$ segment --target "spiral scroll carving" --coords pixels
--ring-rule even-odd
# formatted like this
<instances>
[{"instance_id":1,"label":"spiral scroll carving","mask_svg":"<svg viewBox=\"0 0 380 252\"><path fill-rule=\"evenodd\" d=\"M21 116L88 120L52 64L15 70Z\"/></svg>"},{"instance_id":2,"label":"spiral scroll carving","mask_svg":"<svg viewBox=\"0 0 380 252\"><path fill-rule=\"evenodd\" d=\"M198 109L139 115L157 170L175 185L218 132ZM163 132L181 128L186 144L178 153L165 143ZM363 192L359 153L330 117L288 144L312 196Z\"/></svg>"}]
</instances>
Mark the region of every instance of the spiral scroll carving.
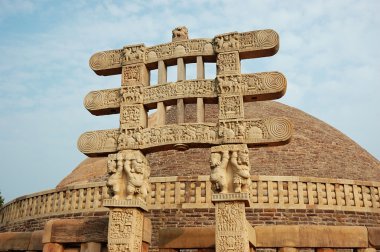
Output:
<instances>
[{"instance_id":1,"label":"spiral scroll carving","mask_svg":"<svg viewBox=\"0 0 380 252\"><path fill-rule=\"evenodd\" d=\"M290 121L285 118L280 117L278 118L272 118L267 121L267 123L268 133L273 137L280 140L286 140L290 138L292 134L292 125Z\"/></svg>"},{"instance_id":2,"label":"spiral scroll carving","mask_svg":"<svg viewBox=\"0 0 380 252\"><path fill-rule=\"evenodd\" d=\"M280 73L276 72L271 72L273 73L266 73L262 75L263 81L264 86L268 89L271 90L282 90L285 86L286 88L286 79L284 75Z\"/></svg>"},{"instance_id":3,"label":"spiral scroll carving","mask_svg":"<svg viewBox=\"0 0 380 252\"><path fill-rule=\"evenodd\" d=\"M86 96L84 100L84 104L85 108L90 110L100 108L103 103L103 99L104 99L101 91L93 91L86 95Z\"/></svg>"},{"instance_id":4,"label":"spiral scroll carving","mask_svg":"<svg viewBox=\"0 0 380 252\"><path fill-rule=\"evenodd\" d=\"M255 33L255 47L262 48L270 48L275 46L278 44L279 40L278 34L275 31L271 30L262 30Z\"/></svg>"},{"instance_id":5,"label":"spiral scroll carving","mask_svg":"<svg viewBox=\"0 0 380 252\"><path fill-rule=\"evenodd\" d=\"M93 151L98 149L98 144L99 146L100 141L98 133L93 131L94 132L87 132L81 135L79 139L78 140L78 149L83 153L88 153L93 152Z\"/></svg>"},{"instance_id":6,"label":"spiral scroll carving","mask_svg":"<svg viewBox=\"0 0 380 252\"><path fill-rule=\"evenodd\" d=\"M91 57L89 62L90 64L91 69L95 70L99 70L103 69L107 67L107 53L105 52L98 52Z\"/></svg>"}]
</instances>

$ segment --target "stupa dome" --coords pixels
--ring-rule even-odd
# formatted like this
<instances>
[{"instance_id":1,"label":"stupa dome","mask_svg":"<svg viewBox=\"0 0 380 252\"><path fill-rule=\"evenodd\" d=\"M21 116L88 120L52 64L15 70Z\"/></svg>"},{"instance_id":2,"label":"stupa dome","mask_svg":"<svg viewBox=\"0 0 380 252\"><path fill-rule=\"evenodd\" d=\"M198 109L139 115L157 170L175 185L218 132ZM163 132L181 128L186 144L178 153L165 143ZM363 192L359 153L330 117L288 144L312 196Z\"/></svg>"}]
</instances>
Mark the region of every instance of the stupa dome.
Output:
<instances>
[{"instance_id":1,"label":"stupa dome","mask_svg":"<svg viewBox=\"0 0 380 252\"><path fill-rule=\"evenodd\" d=\"M263 148L250 148L251 174L256 175L281 176L294 176L360 180L369 181L380 181L380 162L346 135L324 122L298 109L274 101L265 101L245 104L245 118L262 118L270 116L283 116L289 118L294 126L294 134L289 144L278 146L270 146ZM147 154L152 171L151 177L178 176L209 175L210 171L209 162L210 152L209 148L195 148L184 151L170 150ZM86 159L81 163L65 178L58 184L57 188L89 182L105 181L107 176L106 157L102 158L97 157ZM206 122L216 122L218 113L217 105L210 104L206 106ZM195 121L196 115L195 105L187 105L185 122ZM175 123L176 113L176 106L171 106L167 112L167 123ZM149 119L152 126L155 122L155 114Z\"/></svg>"}]
</instances>

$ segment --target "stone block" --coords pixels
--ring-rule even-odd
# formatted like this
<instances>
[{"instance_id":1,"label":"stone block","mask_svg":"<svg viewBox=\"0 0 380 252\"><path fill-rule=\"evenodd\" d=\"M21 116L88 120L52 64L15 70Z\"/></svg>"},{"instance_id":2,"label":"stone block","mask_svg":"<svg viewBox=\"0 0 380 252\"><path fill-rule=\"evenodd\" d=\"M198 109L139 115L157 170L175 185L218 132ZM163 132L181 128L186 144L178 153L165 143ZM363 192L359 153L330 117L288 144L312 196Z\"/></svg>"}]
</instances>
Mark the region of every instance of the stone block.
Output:
<instances>
[{"instance_id":1,"label":"stone block","mask_svg":"<svg viewBox=\"0 0 380 252\"><path fill-rule=\"evenodd\" d=\"M44 244L43 248L43 252L64 252L64 249L62 245L57 243L48 243Z\"/></svg>"},{"instance_id":2,"label":"stone block","mask_svg":"<svg viewBox=\"0 0 380 252\"><path fill-rule=\"evenodd\" d=\"M366 227L354 226L324 226L302 225L292 226L288 225L284 226L280 225L278 226L259 226L255 227L257 242L257 247L309 247L332 248L355 248L368 247L368 236Z\"/></svg>"},{"instance_id":3,"label":"stone block","mask_svg":"<svg viewBox=\"0 0 380 252\"><path fill-rule=\"evenodd\" d=\"M32 232L7 232L3 233L0 233L0 251L21 250L28 250L29 244L32 236Z\"/></svg>"},{"instance_id":4,"label":"stone block","mask_svg":"<svg viewBox=\"0 0 380 252\"><path fill-rule=\"evenodd\" d=\"M372 248L373 247L377 249L380 249L380 227L368 227L368 238L369 244Z\"/></svg>"},{"instance_id":5,"label":"stone block","mask_svg":"<svg viewBox=\"0 0 380 252\"><path fill-rule=\"evenodd\" d=\"M173 228L163 229L159 231L159 238L158 247L164 249L168 249L169 248L173 249L178 248L186 249L197 248L215 248L215 227L189 227L187 228Z\"/></svg>"}]
</instances>

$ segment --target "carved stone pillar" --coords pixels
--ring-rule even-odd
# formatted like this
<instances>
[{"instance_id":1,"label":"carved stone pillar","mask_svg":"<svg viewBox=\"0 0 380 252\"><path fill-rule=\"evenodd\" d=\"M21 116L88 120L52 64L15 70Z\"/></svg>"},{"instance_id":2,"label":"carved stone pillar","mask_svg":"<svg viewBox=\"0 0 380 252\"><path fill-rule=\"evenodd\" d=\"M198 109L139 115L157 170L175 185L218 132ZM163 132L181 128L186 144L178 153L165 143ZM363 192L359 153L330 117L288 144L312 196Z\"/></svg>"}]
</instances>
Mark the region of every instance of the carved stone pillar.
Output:
<instances>
[{"instance_id":1,"label":"carved stone pillar","mask_svg":"<svg viewBox=\"0 0 380 252\"><path fill-rule=\"evenodd\" d=\"M108 236L108 250L111 252L127 251L140 252L142 248L143 226L143 219L144 221L143 211L147 211L145 200L150 190L149 175L150 177L150 168L146 157L138 150L124 150L114 154L110 154L108 158L108 172L110 175L107 182L112 198L103 200L103 205L110 209Z\"/></svg>"},{"instance_id":2,"label":"carved stone pillar","mask_svg":"<svg viewBox=\"0 0 380 252\"><path fill-rule=\"evenodd\" d=\"M249 206L249 198L248 193L229 193L223 194L219 193L212 196L213 203L215 204L215 218L216 222L215 239L216 252L228 252L232 251L237 252L248 252L250 251L248 227L249 223L246 221L245 206Z\"/></svg>"},{"instance_id":3,"label":"carved stone pillar","mask_svg":"<svg viewBox=\"0 0 380 252\"><path fill-rule=\"evenodd\" d=\"M216 229L215 234L216 252L222 252L226 251L246 252L250 251L249 244L249 236L250 224L246 221L245 207L250 205L249 198L249 187L251 183L249 159L247 145L243 144L233 144L216 146L211 148L211 174L210 179L213 184L216 194L213 193L212 200L215 205L215 209Z\"/></svg>"},{"instance_id":4,"label":"carved stone pillar","mask_svg":"<svg viewBox=\"0 0 380 252\"><path fill-rule=\"evenodd\" d=\"M141 252L142 250L143 221L144 217L143 212L146 210L144 202L138 202L141 200L105 200L104 205L110 209L109 217L108 238L108 251L111 252L127 251L134 252Z\"/></svg>"}]
</instances>

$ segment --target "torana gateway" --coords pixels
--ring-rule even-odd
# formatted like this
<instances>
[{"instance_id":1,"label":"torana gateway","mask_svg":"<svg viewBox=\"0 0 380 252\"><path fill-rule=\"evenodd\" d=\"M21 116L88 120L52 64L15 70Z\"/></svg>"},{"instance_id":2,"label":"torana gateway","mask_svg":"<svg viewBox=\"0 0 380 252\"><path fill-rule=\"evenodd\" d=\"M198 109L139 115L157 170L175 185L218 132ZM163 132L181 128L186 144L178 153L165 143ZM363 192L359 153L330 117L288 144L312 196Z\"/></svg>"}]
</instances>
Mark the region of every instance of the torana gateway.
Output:
<instances>
[{"instance_id":1,"label":"torana gateway","mask_svg":"<svg viewBox=\"0 0 380 252\"><path fill-rule=\"evenodd\" d=\"M0 209L0 251L114 252L133 251L208 251L226 252L271 251L352 251L373 252L380 248L380 162L343 134L324 123L296 109L269 100L280 98L286 93L286 77L279 72L241 73L241 60L275 55L279 48L279 35L273 30L225 33L210 39L189 39L187 27L177 27L172 32L172 42L149 47L143 44L129 45L119 49L95 53L90 60L90 66L97 75L121 75L121 88L91 91L85 98L84 105L89 112L97 116L120 113L119 128L86 132L78 138L79 151L90 157L84 161L54 189L17 198ZM167 68L177 65L177 82L167 82ZM216 65L216 77L211 79L205 79L205 64ZM196 79L186 79L187 64L196 64ZM152 75L158 69L157 84L152 83ZM158 110L149 117L147 112L154 109Z\"/></svg>"}]
</instances>

